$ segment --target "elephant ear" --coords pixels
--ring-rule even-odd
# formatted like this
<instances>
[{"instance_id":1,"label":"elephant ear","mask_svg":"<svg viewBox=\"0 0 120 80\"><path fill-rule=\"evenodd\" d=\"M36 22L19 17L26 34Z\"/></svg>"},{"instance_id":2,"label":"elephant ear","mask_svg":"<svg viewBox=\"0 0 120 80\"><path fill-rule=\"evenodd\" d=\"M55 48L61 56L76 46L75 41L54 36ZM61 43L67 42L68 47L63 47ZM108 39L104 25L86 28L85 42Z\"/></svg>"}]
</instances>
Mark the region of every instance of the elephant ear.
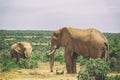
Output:
<instances>
[{"instance_id":1,"label":"elephant ear","mask_svg":"<svg viewBox=\"0 0 120 80\"><path fill-rule=\"evenodd\" d=\"M71 28L66 27L62 27L64 28L60 29L61 35L61 46L66 46L68 44L73 43L71 42L72 38L72 33Z\"/></svg>"},{"instance_id":2,"label":"elephant ear","mask_svg":"<svg viewBox=\"0 0 120 80\"><path fill-rule=\"evenodd\" d=\"M17 53L22 54L24 53L25 49L22 43L18 42L16 45L16 47L14 49Z\"/></svg>"},{"instance_id":3,"label":"elephant ear","mask_svg":"<svg viewBox=\"0 0 120 80\"><path fill-rule=\"evenodd\" d=\"M27 50L30 46L30 44L26 42L21 42L17 44L21 47L22 52L27 59L29 56L27 52Z\"/></svg>"},{"instance_id":4,"label":"elephant ear","mask_svg":"<svg viewBox=\"0 0 120 80\"><path fill-rule=\"evenodd\" d=\"M61 34L60 30L56 30L58 31L53 32L53 34L52 38L56 40L59 40L61 36Z\"/></svg>"}]
</instances>

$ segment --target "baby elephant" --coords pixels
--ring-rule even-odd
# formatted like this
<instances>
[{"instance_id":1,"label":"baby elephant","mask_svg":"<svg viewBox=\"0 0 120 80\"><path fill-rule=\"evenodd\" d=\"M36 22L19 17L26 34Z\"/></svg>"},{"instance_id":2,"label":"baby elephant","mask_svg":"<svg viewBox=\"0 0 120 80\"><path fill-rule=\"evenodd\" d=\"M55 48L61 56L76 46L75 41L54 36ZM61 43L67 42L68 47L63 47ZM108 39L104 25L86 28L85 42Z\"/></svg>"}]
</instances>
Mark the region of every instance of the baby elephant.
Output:
<instances>
[{"instance_id":1,"label":"baby elephant","mask_svg":"<svg viewBox=\"0 0 120 80\"><path fill-rule=\"evenodd\" d=\"M32 50L32 47L30 43L28 42L18 42L14 44L11 46L11 48L10 53L12 58L16 58L17 62L18 62L20 58L25 58L29 60Z\"/></svg>"}]
</instances>

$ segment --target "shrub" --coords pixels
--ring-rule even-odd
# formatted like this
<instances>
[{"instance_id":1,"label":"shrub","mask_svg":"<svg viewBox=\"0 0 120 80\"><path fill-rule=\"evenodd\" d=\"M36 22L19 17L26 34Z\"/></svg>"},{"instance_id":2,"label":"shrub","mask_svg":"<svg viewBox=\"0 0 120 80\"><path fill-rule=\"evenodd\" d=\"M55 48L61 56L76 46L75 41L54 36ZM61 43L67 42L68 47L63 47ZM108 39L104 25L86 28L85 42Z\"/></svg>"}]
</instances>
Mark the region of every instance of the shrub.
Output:
<instances>
[{"instance_id":1,"label":"shrub","mask_svg":"<svg viewBox=\"0 0 120 80\"><path fill-rule=\"evenodd\" d=\"M83 60L83 56L78 56L77 61L77 62L81 62L79 63L83 62L84 58Z\"/></svg>"},{"instance_id":2,"label":"shrub","mask_svg":"<svg viewBox=\"0 0 120 80\"><path fill-rule=\"evenodd\" d=\"M22 68L34 68L38 67L38 62L37 61L39 60L35 59L37 60L33 59L30 59L30 63L28 65L28 60L26 59L20 58L19 62L17 64L16 59L11 59L11 57L8 51L3 50L3 51L0 52L0 71L5 72L5 71L9 71L13 69ZM32 55L31 58L33 58Z\"/></svg>"},{"instance_id":3,"label":"shrub","mask_svg":"<svg viewBox=\"0 0 120 80\"><path fill-rule=\"evenodd\" d=\"M110 60L110 66L111 70L115 69L113 68L117 66L116 65L117 59L115 57L112 57Z\"/></svg>"},{"instance_id":4,"label":"shrub","mask_svg":"<svg viewBox=\"0 0 120 80\"><path fill-rule=\"evenodd\" d=\"M40 53L36 53L38 52L31 54L31 59L34 60L40 60L41 58L41 57Z\"/></svg>"},{"instance_id":5,"label":"shrub","mask_svg":"<svg viewBox=\"0 0 120 80\"><path fill-rule=\"evenodd\" d=\"M1 62L2 62L0 65L1 70L2 72L9 71L15 68L17 68L17 66L12 60L11 62L8 60L4 61L0 61Z\"/></svg>"},{"instance_id":6,"label":"shrub","mask_svg":"<svg viewBox=\"0 0 120 80\"><path fill-rule=\"evenodd\" d=\"M80 64L80 66L84 66L88 60L88 58L84 58L83 56L78 56L77 60Z\"/></svg>"},{"instance_id":7,"label":"shrub","mask_svg":"<svg viewBox=\"0 0 120 80\"><path fill-rule=\"evenodd\" d=\"M14 62L17 62L9 57L11 56L7 53L1 53L0 56L0 69L2 72L9 71L18 67L16 63Z\"/></svg>"},{"instance_id":8,"label":"shrub","mask_svg":"<svg viewBox=\"0 0 120 80\"><path fill-rule=\"evenodd\" d=\"M18 62L17 64L19 67L20 68L29 68L28 64L26 60L26 59L21 58Z\"/></svg>"},{"instance_id":9,"label":"shrub","mask_svg":"<svg viewBox=\"0 0 120 80\"><path fill-rule=\"evenodd\" d=\"M120 59L119 61L116 57L112 57L110 60L110 67L111 71L113 71L120 72Z\"/></svg>"},{"instance_id":10,"label":"shrub","mask_svg":"<svg viewBox=\"0 0 120 80\"><path fill-rule=\"evenodd\" d=\"M120 75L115 75L117 76L110 76L106 77L106 79L104 80L120 80Z\"/></svg>"},{"instance_id":11,"label":"shrub","mask_svg":"<svg viewBox=\"0 0 120 80\"><path fill-rule=\"evenodd\" d=\"M39 67L38 66L38 62L35 60L31 60L30 63L30 67L29 68L31 69Z\"/></svg>"},{"instance_id":12,"label":"shrub","mask_svg":"<svg viewBox=\"0 0 120 80\"><path fill-rule=\"evenodd\" d=\"M45 61L50 61L49 54L49 52L46 52L44 56L43 54L43 58L40 60Z\"/></svg>"},{"instance_id":13,"label":"shrub","mask_svg":"<svg viewBox=\"0 0 120 80\"><path fill-rule=\"evenodd\" d=\"M114 80L120 80L120 75L116 75L114 78L116 79Z\"/></svg>"},{"instance_id":14,"label":"shrub","mask_svg":"<svg viewBox=\"0 0 120 80\"><path fill-rule=\"evenodd\" d=\"M8 46L4 38L6 37L0 36L0 50L4 50L4 49L8 48Z\"/></svg>"},{"instance_id":15,"label":"shrub","mask_svg":"<svg viewBox=\"0 0 120 80\"><path fill-rule=\"evenodd\" d=\"M29 63L27 59L25 59L21 58L19 62L17 63L20 69L21 68L27 68L25 69L30 68L32 68L30 69L38 67L38 63L37 60L30 60Z\"/></svg>"},{"instance_id":16,"label":"shrub","mask_svg":"<svg viewBox=\"0 0 120 80\"><path fill-rule=\"evenodd\" d=\"M78 73L78 80L82 80L80 79L85 80L105 80L106 77L108 72L110 71L110 69L108 65L104 63L105 62L101 59L97 59L93 60L95 59L91 59L87 61L86 62L84 66L86 67L82 69L84 70L80 70Z\"/></svg>"},{"instance_id":17,"label":"shrub","mask_svg":"<svg viewBox=\"0 0 120 80\"><path fill-rule=\"evenodd\" d=\"M55 56L55 60L60 62L60 64L64 63L65 61L63 54L59 53Z\"/></svg>"},{"instance_id":18,"label":"shrub","mask_svg":"<svg viewBox=\"0 0 120 80\"><path fill-rule=\"evenodd\" d=\"M111 56L110 67L113 72L114 71L120 72L120 39L119 38L120 34L117 34L119 35L115 35L117 36L112 39L110 39L109 43L110 45L111 51L110 58Z\"/></svg>"}]
</instances>

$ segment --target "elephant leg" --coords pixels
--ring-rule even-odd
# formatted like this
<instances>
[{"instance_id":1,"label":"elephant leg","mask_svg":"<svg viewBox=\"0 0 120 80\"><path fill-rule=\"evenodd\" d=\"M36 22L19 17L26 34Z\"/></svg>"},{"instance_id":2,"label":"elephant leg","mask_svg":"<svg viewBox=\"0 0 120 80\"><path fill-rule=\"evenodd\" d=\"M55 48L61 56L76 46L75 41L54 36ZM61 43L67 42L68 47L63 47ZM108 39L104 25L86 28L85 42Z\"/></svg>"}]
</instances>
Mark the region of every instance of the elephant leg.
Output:
<instances>
[{"instance_id":1,"label":"elephant leg","mask_svg":"<svg viewBox=\"0 0 120 80\"><path fill-rule=\"evenodd\" d=\"M72 73L72 62L70 54L66 54L65 52L65 59L66 65L67 73Z\"/></svg>"},{"instance_id":2,"label":"elephant leg","mask_svg":"<svg viewBox=\"0 0 120 80\"><path fill-rule=\"evenodd\" d=\"M72 73L76 73L76 64L77 56L79 56L75 53L73 53L72 60Z\"/></svg>"},{"instance_id":3,"label":"elephant leg","mask_svg":"<svg viewBox=\"0 0 120 80\"><path fill-rule=\"evenodd\" d=\"M20 58L20 54L17 53L16 57L17 61L17 64L19 62Z\"/></svg>"},{"instance_id":4,"label":"elephant leg","mask_svg":"<svg viewBox=\"0 0 120 80\"><path fill-rule=\"evenodd\" d=\"M16 60L18 64L19 61L19 58L17 56Z\"/></svg>"},{"instance_id":5,"label":"elephant leg","mask_svg":"<svg viewBox=\"0 0 120 80\"><path fill-rule=\"evenodd\" d=\"M54 60L54 52L51 56L50 54L50 72L53 72Z\"/></svg>"},{"instance_id":6,"label":"elephant leg","mask_svg":"<svg viewBox=\"0 0 120 80\"><path fill-rule=\"evenodd\" d=\"M28 70L30 67L30 58L28 58L26 60Z\"/></svg>"}]
</instances>

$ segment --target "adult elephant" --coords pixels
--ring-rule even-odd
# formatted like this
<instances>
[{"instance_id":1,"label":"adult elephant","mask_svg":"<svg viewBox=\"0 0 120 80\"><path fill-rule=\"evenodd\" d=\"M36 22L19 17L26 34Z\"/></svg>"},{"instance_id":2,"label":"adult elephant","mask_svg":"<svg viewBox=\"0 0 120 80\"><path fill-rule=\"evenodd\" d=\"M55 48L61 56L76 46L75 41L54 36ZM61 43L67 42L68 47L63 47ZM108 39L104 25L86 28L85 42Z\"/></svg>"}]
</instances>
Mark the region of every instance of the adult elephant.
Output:
<instances>
[{"instance_id":1,"label":"adult elephant","mask_svg":"<svg viewBox=\"0 0 120 80\"><path fill-rule=\"evenodd\" d=\"M91 28L84 30L75 28L65 27L64 27L60 29L53 32L51 43L50 58L50 68L51 72L53 72L54 58L54 54L57 48L58 49L61 45L61 47L65 47L65 53L64 53L66 65L67 73L76 73L76 60L78 55L81 55L85 57L90 57L95 59L98 58L104 58L105 62L106 60L109 56L108 50L109 52L109 46L108 41L104 35L99 31L97 29Z\"/></svg>"},{"instance_id":2,"label":"adult elephant","mask_svg":"<svg viewBox=\"0 0 120 80\"><path fill-rule=\"evenodd\" d=\"M20 58L25 58L29 60L32 50L32 47L30 43L28 42L18 42L14 44L11 46L11 48L10 53L12 58L16 58L17 62L18 62Z\"/></svg>"}]
</instances>

